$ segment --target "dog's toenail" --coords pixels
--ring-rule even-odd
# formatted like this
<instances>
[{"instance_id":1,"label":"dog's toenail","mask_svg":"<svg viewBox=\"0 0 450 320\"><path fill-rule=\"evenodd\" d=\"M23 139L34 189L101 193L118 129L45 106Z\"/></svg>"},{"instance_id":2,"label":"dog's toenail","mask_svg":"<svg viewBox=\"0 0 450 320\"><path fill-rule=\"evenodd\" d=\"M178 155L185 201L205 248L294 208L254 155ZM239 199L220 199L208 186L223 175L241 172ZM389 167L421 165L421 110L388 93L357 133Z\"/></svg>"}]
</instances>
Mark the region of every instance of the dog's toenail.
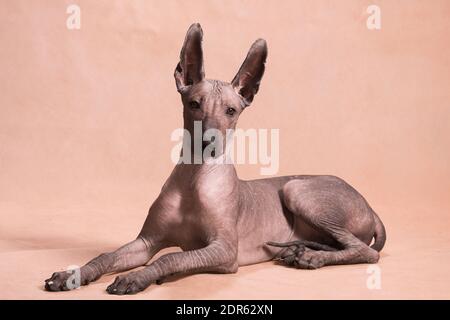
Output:
<instances>
[{"instance_id":1,"label":"dog's toenail","mask_svg":"<svg viewBox=\"0 0 450 320\"><path fill-rule=\"evenodd\" d=\"M53 281L50 281L46 284L51 285L53 284Z\"/></svg>"}]
</instances>

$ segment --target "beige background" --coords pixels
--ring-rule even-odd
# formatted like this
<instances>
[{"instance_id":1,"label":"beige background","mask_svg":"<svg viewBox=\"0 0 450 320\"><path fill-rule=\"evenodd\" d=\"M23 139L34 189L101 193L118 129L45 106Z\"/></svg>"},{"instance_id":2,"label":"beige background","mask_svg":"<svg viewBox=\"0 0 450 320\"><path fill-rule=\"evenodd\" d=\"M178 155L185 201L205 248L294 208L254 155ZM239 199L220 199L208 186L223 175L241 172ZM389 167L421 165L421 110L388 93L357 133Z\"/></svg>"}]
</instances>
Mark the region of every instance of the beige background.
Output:
<instances>
[{"instance_id":1,"label":"beige background","mask_svg":"<svg viewBox=\"0 0 450 320\"><path fill-rule=\"evenodd\" d=\"M73 292L49 293L42 291L43 280L53 272L74 264L81 264L104 251L112 250L136 236L146 216L146 212L172 168L170 132L182 126L181 105L172 75L187 28L193 22L200 22L204 30L204 47L207 77L231 81L253 40L261 36L268 41L269 55L265 77L253 104L241 117L239 127L244 128L280 128L280 174L334 174L346 179L365 196L384 221L388 232L388 241L380 260L382 290L367 290L367 265L329 267L314 271L293 270L267 263L243 268L235 275L195 275L150 288L143 293L121 299L194 298L289 298L450 298L450 199L450 2L445 0L421 1L404 0L392 1L105 1L18 1L0 0L0 268L1 298L112 298L104 290L114 277L109 276L92 285ZM66 27L66 6L73 2L81 6L81 30L70 31ZM382 17L382 30L372 32L366 28L367 8L371 4L380 5ZM259 166L249 165L237 168L241 178L259 178Z\"/></svg>"}]
</instances>

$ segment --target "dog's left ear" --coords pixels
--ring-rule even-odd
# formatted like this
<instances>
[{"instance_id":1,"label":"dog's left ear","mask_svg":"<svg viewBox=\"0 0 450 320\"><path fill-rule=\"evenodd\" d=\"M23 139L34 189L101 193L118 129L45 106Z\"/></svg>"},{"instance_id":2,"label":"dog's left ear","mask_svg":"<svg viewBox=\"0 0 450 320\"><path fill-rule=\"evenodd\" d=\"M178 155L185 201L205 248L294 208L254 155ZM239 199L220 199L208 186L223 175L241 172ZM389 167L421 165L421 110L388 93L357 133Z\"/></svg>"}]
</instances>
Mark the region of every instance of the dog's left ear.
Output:
<instances>
[{"instance_id":1,"label":"dog's left ear","mask_svg":"<svg viewBox=\"0 0 450 320\"><path fill-rule=\"evenodd\" d=\"M202 44L203 32L199 23L195 23L190 26L187 32L180 55L180 60L175 70L174 76L176 82L177 90L181 93L186 90L189 86L197 83L203 80L205 76L204 69Z\"/></svg>"},{"instance_id":2,"label":"dog's left ear","mask_svg":"<svg viewBox=\"0 0 450 320\"><path fill-rule=\"evenodd\" d=\"M254 42L249 51L245 60L231 83L236 91L243 99L247 107L253 100L254 96L258 91L261 79L264 73L267 54L267 45L265 39L259 39Z\"/></svg>"}]
</instances>

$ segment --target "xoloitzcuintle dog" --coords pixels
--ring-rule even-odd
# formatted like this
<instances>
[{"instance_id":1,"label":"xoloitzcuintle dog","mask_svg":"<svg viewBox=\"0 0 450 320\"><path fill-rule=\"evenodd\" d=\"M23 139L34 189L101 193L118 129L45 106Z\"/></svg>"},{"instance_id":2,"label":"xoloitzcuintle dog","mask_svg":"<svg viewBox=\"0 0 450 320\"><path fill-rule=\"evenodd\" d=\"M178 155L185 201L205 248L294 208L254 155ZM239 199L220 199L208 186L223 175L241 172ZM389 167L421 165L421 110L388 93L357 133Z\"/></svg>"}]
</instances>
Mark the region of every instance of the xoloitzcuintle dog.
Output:
<instances>
[{"instance_id":1,"label":"xoloitzcuintle dog","mask_svg":"<svg viewBox=\"0 0 450 320\"><path fill-rule=\"evenodd\" d=\"M173 274L206 272L223 273L235 273L241 266L273 260L302 269L314 269L329 265L365 263L376 263L386 240L386 233L382 222L363 197L345 181L333 176L297 175L245 181L239 179L233 165L206 161L200 164L178 163L149 210L147 218L137 239L110 253L101 254L80 268L80 285L86 285L107 273L120 272L146 265L159 250L173 246L179 246L183 251L165 254L138 271L118 276L107 289L107 293L120 295L137 293ZM252 101L258 90L265 68L267 49L266 40L258 39L251 47L245 60L231 83L205 79L202 46L203 33L200 24L193 24L188 30L174 74L177 88L183 102L184 128L193 135L194 121L202 121L202 131L214 128L225 134L226 130L235 128L239 115ZM45 281L45 289L51 291L70 290L67 281L72 274L64 271L55 273Z\"/></svg>"}]
</instances>

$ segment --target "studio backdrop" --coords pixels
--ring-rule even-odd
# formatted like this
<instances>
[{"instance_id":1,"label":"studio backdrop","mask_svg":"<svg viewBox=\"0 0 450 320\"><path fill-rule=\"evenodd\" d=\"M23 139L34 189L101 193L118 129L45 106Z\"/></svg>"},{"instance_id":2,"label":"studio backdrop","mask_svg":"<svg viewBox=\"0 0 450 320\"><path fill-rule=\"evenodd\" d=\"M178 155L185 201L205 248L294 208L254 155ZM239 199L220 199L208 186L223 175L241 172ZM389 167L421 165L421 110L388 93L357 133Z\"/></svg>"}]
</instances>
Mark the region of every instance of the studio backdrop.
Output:
<instances>
[{"instance_id":1,"label":"studio backdrop","mask_svg":"<svg viewBox=\"0 0 450 320\"><path fill-rule=\"evenodd\" d=\"M293 298L449 298L450 228L450 2L445 0L353 1L197 1L114 1L0 0L0 281L3 287L0 298L110 298L103 289L115 276L107 276L91 286L67 293L51 293L43 291L43 282L52 272L83 263L102 252L112 250L137 236L150 206L173 168L171 153L176 143L170 139L173 131L183 126L182 106L173 76L187 28L194 22L200 22L205 33L203 43L206 77L231 82L254 39L264 38L269 46L266 71L257 96L240 118L238 128L279 129L279 165L274 175L303 174L330 174L344 178L362 193L382 219L388 231L388 240L380 261L382 287L374 290L367 287L368 265L329 267L313 272L285 268L269 263L246 267L231 275L196 275L150 288L136 298ZM237 165L238 176L243 179L261 178L261 163Z\"/></svg>"}]
</instances>

